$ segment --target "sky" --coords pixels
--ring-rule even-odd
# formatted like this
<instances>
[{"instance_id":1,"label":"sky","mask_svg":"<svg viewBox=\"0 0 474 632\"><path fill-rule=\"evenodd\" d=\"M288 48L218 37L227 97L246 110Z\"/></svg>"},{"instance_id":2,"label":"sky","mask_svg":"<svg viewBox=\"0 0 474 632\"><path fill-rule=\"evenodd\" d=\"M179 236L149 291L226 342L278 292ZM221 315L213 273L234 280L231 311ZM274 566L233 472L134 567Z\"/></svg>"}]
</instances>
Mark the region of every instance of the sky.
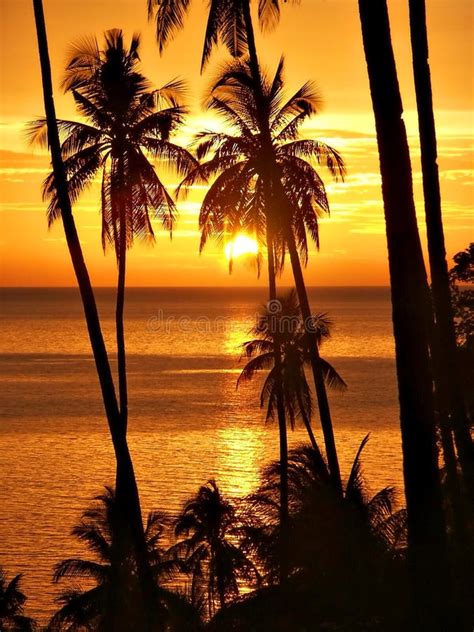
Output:
<instances>
[{"instance_id":1,"label":"sky","mask_svg":"<svg viewBox=\"0 0 474 632\"><path fill-rule=\"evenodd\" d=\"M320 222L321 251L313 248L305 274L308 285L387 285L389 280L376 139L356 0L302 0L300 4L284 3L280 23L273 33L258 36L258 49L262 65L273 71L284 52L287 91L294 91L309 78L315 81L323 97L323 108L304 129L305 137L323 140L338 150L345 158L348 174L345 183L334 183L323 168L320 172L327 188L332 214ZM49 158L43 150L28 144L24 125L43 114L41 83L31 0L0 0L1 33L0 38L0 284L6 286L70 286L75 282L60 222L48 230L40 186L49 171ZM146 0L44 0L58 117L77 118L71 95L62 95L59 86L70 45L88 34L100 37L109 28L122 28L127 38L137 31L142 34L142 71L157 87L178 76L187 80L190 115L178 142L188 142L194 133L220 124L200 107L206 89L226 51L216 50L204 75L200 77L200 61L207 6L203 0L194 0L183 31L175 37L160 57L155 41L153 24L147 20ZM465 248L473 236L473 3L469 0L427 0L431 71L435 106L444 221L448 257ZM246 259L236 261L230 276L223 246L210 243L200 256L197 218L204 189L197 188L179 205L179 219L172 239L158 226L155 246L136 243L128 258L128 284L134 286L264 285L264 275L258 280L254 266ZM415 193L422 243L426 242L410 44L407 0L389 0L391 27L412 158ZM112 252L102 253L100 238L100 209L98 187L94 185L75 205L74 212L93 284L108 287L116 283L116 263ZM162 174L171 192L178 181L169 174ZM291 284L290 270L284 272L282 284Z\"/></svg>"}]
</instances>

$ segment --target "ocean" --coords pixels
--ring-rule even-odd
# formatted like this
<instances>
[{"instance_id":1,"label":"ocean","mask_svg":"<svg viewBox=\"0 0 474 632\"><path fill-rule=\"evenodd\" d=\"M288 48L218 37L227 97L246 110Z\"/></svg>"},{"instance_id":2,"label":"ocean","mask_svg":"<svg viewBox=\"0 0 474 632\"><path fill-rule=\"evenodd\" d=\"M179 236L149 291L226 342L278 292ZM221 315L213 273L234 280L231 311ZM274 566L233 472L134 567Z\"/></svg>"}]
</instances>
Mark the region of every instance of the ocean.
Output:
<instances>
[{"instance_id":1,"label":"ocean","mask_svg":"<svg viewBox=\"0 0 474 632\"><path fill-rule=\"evenodd\" d=\"M0 388L0 469L1 491L0 516L0 563L10 575L23 572L23 587L28 596L27 612L45 622L52 611L59 588L51 583L52 568L60 560L83 551L69 532L90 500L114 479L113 455L77 289L1 289ZM214 477L224 492L233 498L245 495L257 486L261 468L278 455L277 424L266 423L259 405L259 391L263 376L236 390L236 380L241 369L240 348L266 299L263 288L132 288L127 291L126 323L129 381L129 441L135 464L144 513L155 508L173 513L207 480ZM389 288L310 288L312 311L327 313L333 323L332 337L322 346L321 355L332 362L348 384L347 392L329 392L336 438L343 476L347 476L359 443L368 432L371 436L362 456L367 487L374 492L387 485L395 486L403 504L402 465ZM105 288L96 290L104 331L114 370L114 290ZM305 440L304 428L290 432L290 447ZM321 438L317 416L313 421L317 438Z\"/></svg>"}]
</instances>

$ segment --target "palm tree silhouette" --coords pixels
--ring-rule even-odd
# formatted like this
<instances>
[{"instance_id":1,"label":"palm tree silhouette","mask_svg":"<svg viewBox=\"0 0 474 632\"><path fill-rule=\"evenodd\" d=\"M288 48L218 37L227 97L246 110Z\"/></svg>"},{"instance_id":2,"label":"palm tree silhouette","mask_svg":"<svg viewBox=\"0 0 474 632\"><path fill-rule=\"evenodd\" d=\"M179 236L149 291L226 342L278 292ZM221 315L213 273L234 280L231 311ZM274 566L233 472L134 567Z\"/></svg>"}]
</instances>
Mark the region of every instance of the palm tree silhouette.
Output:
<instances>
[{"instance_id":1,"label":"palm tree silhouette","mask_svg":"<svg viewBox=\"0 0 474 632\"><path fill-rule=\"evenodd\" d=\"M34 620L24 615L24 605L27 598L21 590L20 585L22 575L18 574L12 580L8 581L6 573L4 569L0 568L0 629L4 632L34 632L37 628Z\"/></svg>"},{"instance_id":2,"label":"palm tree silhouette","mask_svg":"<svg viewBox=\"0 0 474 632\"><path fill-rule=\"evenodd\" d=\"M123 630L139 629L141 614L137 612L136 592L139 588L136 573L136 564L133 553L121 539L121 518L114 490L107 486L104 492L95 498L96 503L83 513L81 520L72 530L72 534L88 547L95 559L91 560L80 557L66 559L56 565L53 577L55 584L66 579L73 580L73 584L61 593L57 601L62 605L51 619L48 629L52 632L68 629L118 629L114 611L118 600L122 600L121 611L127 613L127 620L118 625ZM165 549L162 543L164 531L168 523L167 517L159 512L152 512L148 515L145 531L147 554L159 597L159 612L155 612L155 629L162 629L163 622L175 622L169 629L179 629L179 622L196 620L196 613L183 597L161 586L174 574L174 564L168 560ZM77 586L77 580L84 582L87 587Z\"/></svg>"},{"instance_id":3,"label":"palm tree silhouette","mask_svg":"<svg viewBox=\"0 0 474 632\"><path fill-rule=\"evenodd\" d=\"M266 240L269 262L270 299L275 300L275 272L282 266L286 246L289 250L302 316L306 323L312 321L298 250L306 263L308 248L307 232L318 245L318 215L330 211L323 182L310 161L314 160L326 166L335 178L344 176L344 166L340 155L326 144L313 140L298 139L299 130L303 122L316 111L319 99L314 86L308 82L288 99L284 96L283 59L271 81L264 76L262 88L264 107L259 107L253 79L247 62L235 61L225 66L212 87L209 108L222 116L235 132L202 132L198 137L197 155L201 159L211 156L186 178L181 187L218 176L210 187L201 206L200 227L202 232L201 249L209 236L221 237L245 228L261 241ZM317 341L313 333L308 331L312 368L331 475L336 488L339 475L339 468L328 402L320 362ZM273 266L272 252L276 249L276 266ZM271 137L267 141L267 130Z\"/></svg>"},{"instance_id":4,"label":"palm tree silhouette","mask_svg":"<svg viewBox=\"0 0 474 632\"><path fill-rule=\"evenodd\" d=\"M327 472L321 470L320 457L311 446L300 446L289 453L289 493L291 513L290 534L292 543L290 560L291 572L288 582L290 589L283 594L278 583L278 551L276 544L279 527L279 463L275 462L265 469L259 490L244 500L250 517L241 545L263 569L263 588L246 595L216 614L210 626L211 630L314 630L318 629L357 630L394 630L407 628L406 611L407 592L405 570L406 532L406 514L404 510L397 511L394 506L395 494L393 489L385 488L373 496L368 492L362 476L361 453L367 441L366 436L358 450L341 498L327 479Z\"/></svg>"},{"instance_id":5,"label":"palm tree silhouette","mask_svg":"<svg viewBox=\"0 0 474 632\"><path fill-rule=\"evenodd\" d=\"M47 126L47 132L57 193L58 205L68 248L81 296L91 346L93 353L109 429L115 453L117 468L116 486L120 491L120 503L122 510L124 524L129 524L130 536L134 542L142 589L143 602L151 606L155 601L155 593L147 558L139 496L134 469L125 434L122 427L120 412L108 356L104 341L95 298L74 219L68 188L67 176L62 156L54 99L46 27L42 0L33 0L33 4L41 70L44 102Z\"/></svg>"},{"instance_id":6,"label":"palm tree silhouette","mask_svg":"<svg viewBox=\"0 0 474 632\"><path fill-rule=\"evenodd\" d=\"M360 444L345 485L342 499L336 495L333 487L328 484L327 471L321 467L320 454L310 446L301 446L289 452L289 473L290 529L292 543L290 560L293 576L303 576L308 585L317 584L316 591L322 590L329 594L340 594L338 583L343 577L348 593L360 582L362 571L368 577L376 571L376 563L403 556L406 545L406 511L394 509L395 493L394 488L386 487L373 496L368 493L362 473L361 456L368 439L368 434ZM265 468L259 489L247 499L251 511L256 517L252 530L248 532L247 548L262 560L267 571L267 581L272 582L277 566L277 552L274 545L275 535L278 531L278 509L279 461ZM378 566L377 582L383 569ZM366 586L360 586L360 590L370 593Z\"/></svg>"},{"instance_id":7,"label":"palm tree silhouette","mask_svg":"<svg viewBox=\"0 0 474 632\"><path fill-rule=\"evenodd\" d=\"M244 580L247 584L258 581L259 575L257 569L239 546L238 539L241 529L234 505L227 499L223 497L215 481L211 479L206 485L201 486L195 497L186 502L182 511L175 522L175 536L181 539L169 549L168 554L179 563L181 568L192 575L191 595L193 603L198 602L202 594L206 594L208 618L212 617L218 607L223 608L231 597L236 597L239 593L239 582Z\"/></svg>"},{"instance_id":8,"label":"palm tree silhouette","mask_svg":"<svg viewBox=\"0 0 474 632\"><path fill-rule=\"evenodd\" d=\"M234 57L243 56L247 50L249 58L248 68L254 83L254 100L260 113L266 113L264 89L257 53L249 0L212 0L210 4L201 66L202 70L210 55L212 48L220 39ZM341 490L340 472L324 381L318 363L318 346L311 344L311 361L323 427L331 475L336 489ZM189 6L189 0L176 0L172 2L159 2L159 0L148 0L149 18L155 14L157 39L161 53L165 44L184 23L184 18ZM287 450L286 426L281 392L277 398L280 448L280 457L282 465L281 505L282 523L287 523L287 485L285 469ZM304 318L310 318L311 312L306 293L300 262L292 239L290 239L290 254L296 277L296 283ZM258 6L259 23L264 30L272 27L279 21L280 9L279 0L262 0ZM275 268L276 267L271 227L267 224L267 257L269 276L269 301L276 300ZM284 582L286 572L285 551L289 545L282 529L282 567L281 578ZM269 147L271 143L271 132L267 124L261 128L262 139ZM280 353L276 337L274 343L275 367L278 372L280 365ZM269 183L266 192L267 198L271 188Z\"/></svg>"},{"instance_id":9,"label":"palm tree silhouette","mask_svg":"<svg viewBox=\"0 0 474 632\"><path fill-rule=\"evenodd\" d=\"M105 32L105 44L102 50L95 38L83 40L72 49L63 82L64 89L71 92L79 112L88 123L65 120L58 120L58 129L64 136L62 151L70 198L74 202L101 172L102 241L104 249L110 244L114 247L118 264L116 320L120 409L124 431L126 431L128 416L128 400L123 316L125 294L126 252L136 237L148 240L155 239L151 216L157 217L168 231L172 230L176 212L175 204L149 160L149 156L174 169L182 176L197 164L188 151L169 141L170 133L182 124L185 110L178 102L182 86L179 82L173 82L158 90L152 90L150 84L139 71L140 38L135 34L126 48L122 31L116 29ZM59 216L60 210L53 173L45 180L44 193L50 200L48 218L51 225ZM39 142L47 142L46 121L40 120L31 126L32 138Z\"/></svg>"},{"instance_id":10,"label":"palm tree silhouette","mask_svg":"<svg viewBox=\"0 0 474 632\"><path fill-rule=\"evenodd\" d=\"M307 332L301 317L295 290L293 289L277 300L281 307L277 313L266 308L259 318L251 333L257 337L243 344L243 355L249 359L237 381L237 386L252 379L258 371L268 370L261 394L261 407L267 405L267 419L273 419L277 401L277 382L279 378L274 366L273 342L274 332L278 331L282 356L281 371L282 389L286 416L292 429L297 418L301 418L307 431L313 450L320 455L322 468L326 468L311 427L311 417L313 410L312 394L305 373L305 367L310 361L308 347ZM311 325L315 333L319 346L330 337L331 322L323 313L313 317ZM327 387L343 390L348 387L334 367L321 357L321 364Z\"/></svg>"},{"instance_id":11,"label":"palm tree silhouette","mask_svg":"<svg viewBox=\"0 0 474 632\"><path fill-rule=\"evenodd\" d=\"M432 377L429 349L429 324L432 320L430 298L416 217L409 150L394 55L391 42L389 18L386 2L373 3L367 0L359 0L359 10L378 141L387 236L400 410L406 500L407 504L410 551L414 585L414 619L418 627L437 629L452 625L443 606L450 600L447 560L446 537L437 456Z\"/></svg>"}]
</instances>

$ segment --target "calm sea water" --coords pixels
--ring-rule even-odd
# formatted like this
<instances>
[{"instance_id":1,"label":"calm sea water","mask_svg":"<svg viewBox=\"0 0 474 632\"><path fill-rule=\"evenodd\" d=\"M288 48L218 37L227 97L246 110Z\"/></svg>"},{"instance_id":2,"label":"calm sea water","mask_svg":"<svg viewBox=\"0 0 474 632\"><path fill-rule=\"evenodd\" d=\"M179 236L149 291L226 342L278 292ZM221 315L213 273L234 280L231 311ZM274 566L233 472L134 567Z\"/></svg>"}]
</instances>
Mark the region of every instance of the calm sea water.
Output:
<instances>
[{"instance_id":1,"label":"calm sea water","mask_svg":"<svg viewBox=\"0 0 474 632\"><path fill-rule=\"evenodd\" d=\"M57 589L50 583L54 563L81 550L68 533L83 509L104 483L113 483L113 457L77 290L73 289L10 289L1 291L0 390L1 423L0 428L0 563L11 573L24 572L24 588L29 596L28 612L45 620L52 610ZM243 496L258 484L260 468L278 454L277 426L265 423L258 402L259 381L236 391L236 380L240 369L239 350L266 295L261 289L139 289L128 290L126 324L130 397L130 443L136 467L144 512L154 508L174 512L205 481L213 476L228 495ZM395 485L402 492L401 453L388 288L324 288L310 291L313 310L327 312L334 322L333 337L322 347L322 355L333 362L350 387L345 393L330 393L336 437L343 472L346 476L359 443L368 431L372 434L363 459L368 486L373 492L386 485ZM97 292L106 340L111 352L114 348L114 291L105 288ZM291 446L306 438L300 428L290 435ZM316 435L321 435L315 418Z\"/></svg>"}]
</instances>

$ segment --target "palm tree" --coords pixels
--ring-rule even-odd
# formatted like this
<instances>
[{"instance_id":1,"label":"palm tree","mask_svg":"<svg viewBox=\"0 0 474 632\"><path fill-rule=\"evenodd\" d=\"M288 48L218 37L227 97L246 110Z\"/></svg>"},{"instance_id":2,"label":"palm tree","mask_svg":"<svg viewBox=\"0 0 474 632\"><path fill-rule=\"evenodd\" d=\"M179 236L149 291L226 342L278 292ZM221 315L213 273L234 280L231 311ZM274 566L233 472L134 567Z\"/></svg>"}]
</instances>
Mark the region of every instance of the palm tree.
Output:
<instances>
[{"instance_id":1,"label":"palm tree","mask_svg":"<svg viewBox=\"0 0 474 632\"><path fill-rule=\"evenodd\" d=\"M181 568L192 575L191 593L193 604L200 599L202 592L206 594L208 618L212 617L218 607L223 608L229 600L239 594L239 581L248 583L258 581L259 576L258 571L239 546L238 541L241 530L234 505L222 495L215 481L210 479L205 486L201 486L196 496L186 502L182 511L175 522L175 536L180 540L169 549L169 555L179 563Z\"/></svg>"},{"instance_id":2,"label":"palm tree","mask_svg":"<svg viewBox=\"0 0 474 632\"><path fill-rule=\"evenodd\" d=\"M469 429L464 401L456 344L456 339L443 227L439 178L437 160L437 145L428 50L425 0L410 0L409 4L412 53L419 126L424 196L433 302L436 319L436 343L433 348L436 369L435 373L438 395L441 406L441 425L447 426L444 436L443 447L446 461L455 459L451 433L453 428L459 459L473 499L474 491L474 446ZM455 463L450 466L455 469Z\"/></svg>"},{"instance_id":3,"label":"palm tree","mask_svg":"<svg viewBox=\"0 0 474 632\"><path fill-rule=\"evenodd\" d=\"M365 601L374 608L379 608L377 593L387 589L386 599L394 597L389 595L389 587L406 547L406 514L404 510L395 511L395 490L388 486L372 496L368 491L362 473L361 456L368 439L368 434L358 449L345 485L342 499L336 495L333 488L328 482L326 470L321 467L320 454L310 446L301 446L289 452L289 482L291 550L291 576L294 588L315 590L320 608L324 609L325 600L333 603L333 611L329 615L338 618L336 603L347 617L346 606L350 603L363 611ZM247 499L249 510L254 517L252 528L248 530L245 545L248 551L259 558L267 572L266 579L271 585L275 574L275 536L278 532L278 506L279 464L277 460L264 470L259 489ZM344 596L340 593L344 584ZM402 606L397 600L397 608Z\"/></svg>"},{"instance_id":4,"label":"palm tree","mask_svg":"<svg viewBox=\"0 0 474 632\"><path fill-rule=\"evenodd\" d=\"M47 126L47 132L57 193L58 205L68 248L79 288L90 340L100 384L109 430L112 439L117 465L117 482L122 490L121 504L125 521L129 524L131 536L134 541L142 586L143 599L150 605L154 600L154 592L146 556L143 526L137 485L133 465L125 436L121 427L121 418L109 361L102 333L94 294L85 262L75 223L69 194L66 170L63 162L54 101L48 45L42 0L33 0L33 4L41 70L44 102Z\"/></svg>"},{"instance_id":5,"label":"palm tree","mask_svg":"<svg viewBox=\"0 0 474 632\"><path fill-rule=\"evenodd\" d=\"M385 1L374 3L367 0L358 0L364 46L375 118L382 179L392 297L392 314L395 340L405 484L408 518L408 531L417 613L416 623L420 629L436 629L443 624L443 606L448 599L444 517L441 500L436 444L432 378L430 365L428 328L430 319L429 292L415 213L410 159L406 131L402 115L402 105L390 35L388 12Z\"/></svg>"},{"instance_id":6,"label":"palm tree","mask_svg":"<svg viewBox=\"0 0 474 632\"><path fill-rule=\"evenodd\" d=\"M48 628L51 632L76 629L120 629L129 630L140 625L140 616L137 620L136 591L140 588L137 584L135 559L130 550L123 550L124 544L121 540L121 518L114 490L107 486L104 492L95 498L95 503L83 513L81 520L72 530L72 534L87 546L95 559L78 557L66 559L56 565L53 577L55 584L69 578L73 582L70 587L63 591L57 599L61 606L52 618ZM174 594L162 586L173 574L173 564L167 560L162 540L168 521L165 515L159 512L151 512L148 516L145 531L145 536L148 558L159 597L159 612L154 612L156 629L161 629L159 623L175 621L175 626L167 629L178 630L177 622L187 617L191 620L194 616L194 611L179 594ZM127 621L117 621L115 611L119 598L122 602L120 610L127 613ZM84 582L86 587L77 584L77 580Z\"/></svg>"},{"instance_id":7,"label":"palm tree","mask_svg":"<svg viewBox=\"0 0 474 632\"><path fill-rule=\"evenodd\" d=\"M263 83L257 53L249 0L212 0L210 4L201 67L201 71L209 58L212 48L220 39L235 58L249 53L249 71L254 83L254 99L261 113L265 112L265 98L263 92ZM161 2L157 0L148 0L149 17L156 17L156 34L161 53L166 43L183 24L185 15L189 7L189 0L175 0L168 2ZM322 416L326 446L331 473L336 489L341 490L340 474L328 403L323 378L318 363L318 350L313 339L311 346L312 366L320 411ZM280 447L280 455L282 466L281 495L282 524L287 524L287 486L285 468L287 449L286 426L281 392L277 400ZM280 13L280 0L262 0L258 6L259 23L264 30L273 27L278 21ZM290 248L292 265L297 277L297 286L304 318L310 318L311 311L307 297L300 263L295 247ZM269 301L276 300L275 268L275 260L272 230L268 223L266 232L269 278ZM286 544L285 528L282 532L282 582L286 576ZM274 343L275 368L280 371L280 351L276 337ZM271 131L267 125L261 128L262 140L271 145ZM267 198L271 188L269 183L265 188Z\"/></svg>"},{"instance_id":8,"label":"palm tree","mask_svg":"<svg viewBox=\"0 0 474 632\"><path fill-rule=\"evenodd\" d=\"M277 401L277 387L278 377L274 365L273 342L274 333L279 332L282 358L281 374L283 398L286 416L292 429L294 428L296 419L301 418L307 431L312 447L316 454L321 454L310 424L313 407L311 391L305 373L305 365L310 363L306 329L302 321L295 291L294 289L278 300L280 307L278 313L266 309L260 316L252 331L256 338L243 343L243 355L249 359L237 381L237 386L252 379L258 371L268 370L261 394L261 407L267 406L267 419L273 419ZM321 357L321 364L327 387L343 390L347 388L346 384L333 366ZM323 313L313 317L312 323L319 346L330 337L331 322ZM321 455L321 464L324 470L326 466Z\"/></svg>"},{"instance_id":9,"label":"palm tree","mask_svg":"<svg viewBox=\"0 0 474 632\"><path fill-rule=\"evenodd\" d=\"M21 590L20 585L22 574L17 575L8 582L6 572L0 567L0 629L4 632L33 632L37 629L34 620L24 615L24 605L27 598Z\"/></svg>"},{"instance_id":10,"label":"palm tree","mask_svg":"<svg viewBox=\"0 0 474 632\"><path fill-rule=\"evenodd\" d=\"M123 317L125 293L126 252L136 237L149 241L155 239L150 215L156 216L171 233L176 213L175 204L149 160L149 156L159 160L163 166L172 166L182 177L197 164L188 151L169 141L170 133L182 124L185 109L177 103L182 85L175 81L158 90L152 90L148 81L139 71L140 40L138 35L133 35L129 48L125 46L122 31L115 29L105 32L105 47L101 50L96 39L83 40L73 48L63 82L65 90L71 92L79 112L88 123L65 120L58 120L59 131L64 134L62 150L70 197L73 201L101 174L102 241L104 249L110 244L114 247L118 265L116 320L120 409L123 427L126 433L128 414L128 401ZM46 180L44 188L45 196L51 200L48 211L49 224L54 223L60 213L54 178L52 173ZM32 135L38 141L46 142L45 121L41 120L32 126Z\"/></svg>"},{"instance_id":11,"label":"palm tree","mask_svg":"<svg viewBox=\"0 0 474 632\"><path fill-rule=\"evenodd\" d=\"M310 161L326 165L335 179L344 175L343 160L336 151L322 142L298 138L300 126L316 111L319 99L313 85L308 82L288 99L284 98L283 65L282 59L272 80L263 77L264 108L260 108L255 94L254 83L247 62L234 62L225 66L212 87L209 108L222 116L231 129L231 132L204 132L198 135L197 156L202 159L212 155L183 181L182 186L209 179L218 175L204 198L200 212L201 249L209 236L220 237L245 229L262 241L266 240L269 262L270 299L275 300L275 272L282 267L285 249L289 248L297 292L303 320L311 324L311 313L303 277L298 249L306 263L308 248L307 232L318 246L318 215L330 211L323 182ZM336 489L340 489L340 474L328 401L320 361L317 340L308 326L310 357L331 475ZM275 266L271 254L275 249L277 255ZM266 140L266 129L270 134L270 141Z\"/></svg>"}]
</instances>

